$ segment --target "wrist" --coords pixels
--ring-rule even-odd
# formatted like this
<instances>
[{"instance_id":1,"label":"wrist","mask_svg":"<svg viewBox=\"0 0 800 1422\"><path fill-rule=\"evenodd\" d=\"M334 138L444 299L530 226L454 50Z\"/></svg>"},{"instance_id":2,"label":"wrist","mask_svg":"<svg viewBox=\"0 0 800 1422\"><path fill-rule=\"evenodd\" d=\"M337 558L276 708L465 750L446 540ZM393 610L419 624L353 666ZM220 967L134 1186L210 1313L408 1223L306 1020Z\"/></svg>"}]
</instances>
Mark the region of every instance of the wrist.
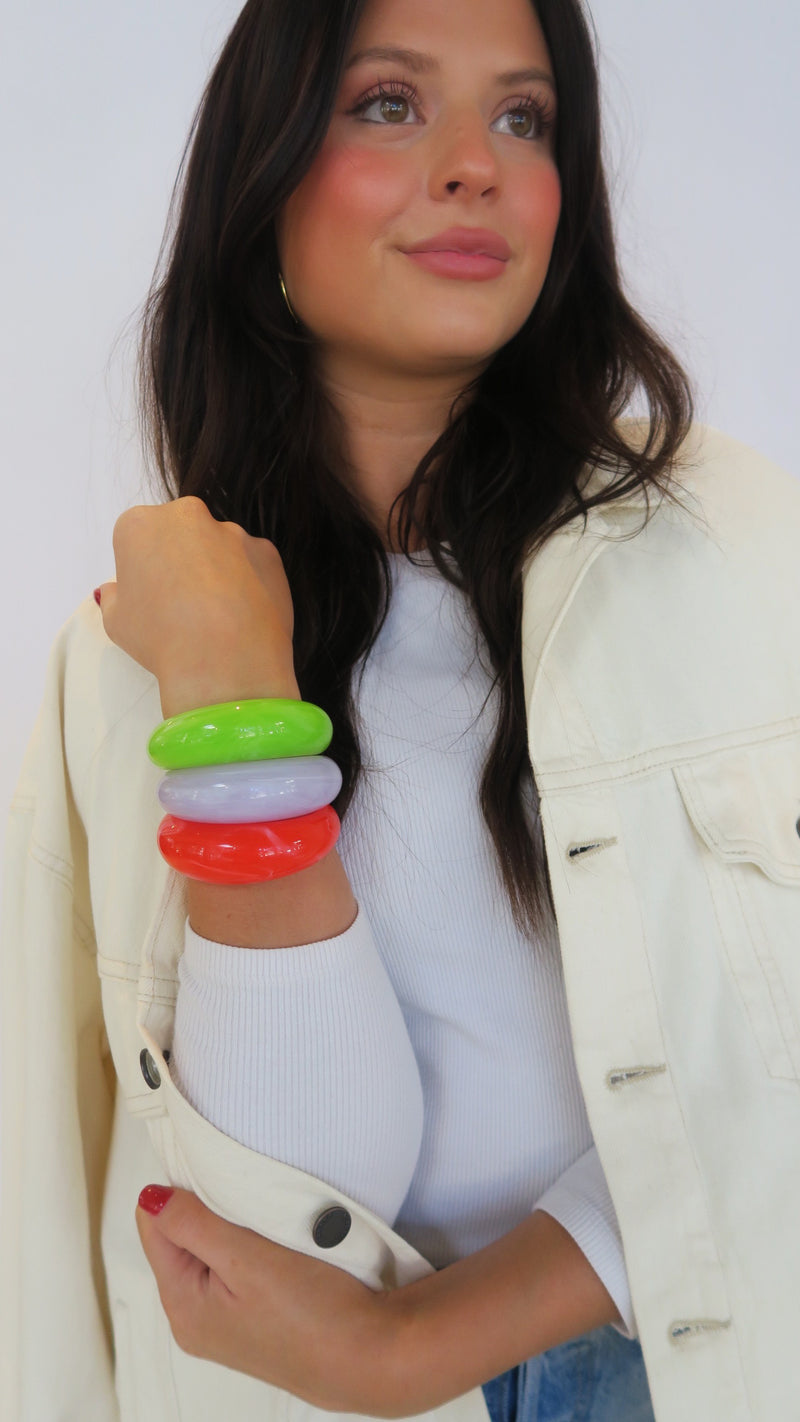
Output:
<instances>
[{"instance_id":1,"label":"wrist","mask_svg":"<svg viewBox=\"0 0 800 1422\"><path fill-rule=\"evenodd\" d=\"M387 1333L394 1336L393 1350L387 1351L387 1409L373 1415L400 1417L432 1411L526 1360L614 1321L619 1317L611 1296L572 1236L546 1212L535 1210L516 1227L491 1244L385 1296Z\"/></svg>"},{"instance_id":2,"label":"wrist","mask_svg":"<svg viewBox=\"0 0 800 1422\"><path fill-rule=\"evenodd\" d=\"M376 1295L378 1326L372 1349L371 1392L369 1414L377 1418L406 1418L431 1410L427 1398L427 1379L420 1376L419 1357L419 1338L427 1339L426 1330L430 1322L426 1317L426 1277L412 1285L404 1285Z\"/></svg>"},{"instance_id":3,"label":"wrist","mask_svg":"<svg viewBox=\"0 0 800 1422\"><path fill-rule=\"evenodd\" d=\"M428 1409L418 1404L419 1382L414 1351L418 1328L425 1326L419 1323L417 1305L406 1298L406 1286L374 1293L370 1301L370 1323L364 1334L370 1345L362 1350L362 1357L369 1360L369 1365L361 1370L359 1397L351 1399L352 1409L375 1418L402 1418L415 1416Z\"/></svg>"},{"instance_id":4,"label":"wrist","mask_svg":"<svg viewBox=\"0 0 800 1422\"><path fill-rule=\"evenodd\" d=\"M172 673L159 678L160 700L164 719L201 707L254 699L279 699L299 700L303 699L292 670L265 677L263 673L238 675L229 677L216 674L189 675Z\"/></svg>"}]
</instances>

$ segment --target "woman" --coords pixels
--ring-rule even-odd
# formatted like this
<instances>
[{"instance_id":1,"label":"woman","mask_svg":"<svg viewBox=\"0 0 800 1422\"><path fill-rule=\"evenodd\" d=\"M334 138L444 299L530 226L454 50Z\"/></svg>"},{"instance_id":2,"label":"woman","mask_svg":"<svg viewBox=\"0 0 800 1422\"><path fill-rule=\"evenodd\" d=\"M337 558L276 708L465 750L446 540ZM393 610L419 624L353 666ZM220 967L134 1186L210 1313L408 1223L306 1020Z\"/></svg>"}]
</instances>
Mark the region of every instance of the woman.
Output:
<instances>
[{"instance_id":1,"label":"woman","mask_svg":"<svg viewBox=\"0 0 800 1422\"><path fill-rule=\"evenodd\" d=\"M218 61L197 119L169 262L148 303L144 346L145 408L169 502L126 512L115 528L116 579L80 608L59 637L9 836L4 1047L4 1416L174 1419L323 1412L629 1422L789 1416L800 1240L782 1185L800 1162L796 966L800 666L777 614L797 592L798 489L789 476L725 437L695 427L686 376L621 293L600 159L596 72L584 17L572 0L376 0L331 5L249 0ZM248 885L209 882L160 827L159 775L144 748L159 719L253 699L311 703L330 715L341 832L296 872ZM650 419L620 419L638 385Z\"/></svg>"}]
</instances>

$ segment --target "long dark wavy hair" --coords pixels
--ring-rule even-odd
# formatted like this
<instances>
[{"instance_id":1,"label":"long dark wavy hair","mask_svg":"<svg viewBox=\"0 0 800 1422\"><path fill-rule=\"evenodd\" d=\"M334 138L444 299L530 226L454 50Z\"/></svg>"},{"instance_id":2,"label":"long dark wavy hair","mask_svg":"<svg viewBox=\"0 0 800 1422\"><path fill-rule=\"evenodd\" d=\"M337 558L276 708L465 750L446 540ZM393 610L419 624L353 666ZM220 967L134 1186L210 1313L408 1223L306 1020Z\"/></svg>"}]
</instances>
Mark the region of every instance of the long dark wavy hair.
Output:
<instances>
[{"instance_id":1,"label":"long dark wavy hair","mask_svg":"<svg viewBox=\"0 0 800 1422\"><path fill-rule=\"evenodd\" d=\"M354 668L374 643L387 613L391 578L382 538L348 487L345 430L313 367L313 335L293 322L281 292L274 219L311 165L325 137L364 0L248 0L219 56L195 116L178 175L159 261L141 323L139 394L143 433L167 497L199 495L213 515L273 541L282 557L295 606L295 672L303 697L325 708L335 726L330 753L344 774L335 808L343 819L362 771ZM641 487L649 515L648 484L674 499L669 476L694 415L693 387L674 355L630 305L621 288L602 153L596 50L591 21L579 0L532 0L551 54L559 99L555 154L562 185L562 209L546 283L525 324L453 403L446 428L420 461L397 503L399 548L426 547L440 573L463 590L473 609L493 668L498 720L479 786L479 799L516 925L529 935L542 933L555 912L543 844L531 815L532 772L528 752L520 648L523 563L561 526L591 508ZM645 438L627 440L620 420L635 395L643 395L650 416ZM619 474L589 500L581 494L578 477L587 465Z\"/></svg>"}]
</instances>

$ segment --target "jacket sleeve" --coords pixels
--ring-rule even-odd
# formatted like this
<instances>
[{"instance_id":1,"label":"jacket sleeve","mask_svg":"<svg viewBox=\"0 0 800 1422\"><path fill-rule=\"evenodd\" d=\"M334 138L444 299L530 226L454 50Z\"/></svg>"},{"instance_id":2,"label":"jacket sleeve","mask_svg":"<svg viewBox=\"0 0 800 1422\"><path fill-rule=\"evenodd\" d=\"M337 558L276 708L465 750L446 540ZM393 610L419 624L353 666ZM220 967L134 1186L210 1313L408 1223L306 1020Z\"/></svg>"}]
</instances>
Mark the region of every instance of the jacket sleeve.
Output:
<instances>
[{"instance_id":1,"label":"jacket sleeve","mask_svg":"<svg viewBox=\"0 0 800 1422\"><path fill-rule=\"evenodd\" d=\"M395 1287L432 1271L432 1266L371 1210L323 1179L242 1145L197 1112L171 1079L179 963L185 947L186 880L167 866L157 849L157 830L163 811L156 796L161 773L147 758L147 742L162 713L156 680L105 637L97 607L90 597L71 619L63 671L63 752L79 824L73 838L79 843L96 949L93 970L99 979L103 1017L119 1094L118 1118L141 1123L163 1171L160 1179L194 1192L214 1212L280 1243L347 1270L375 1289ZM334 1246L320 1240L319 1219L335 1207L346 1230ZM107 1241L106 1271L113 1273L109 1250L119 1240Z\"/></svg>"},{"instance_id":2,"label":"jacket sleeve","mask_svg":"<svg viewBox=\"0 0 800 1422\"><path fill-rule=\"evenodd\" d=\"M2 1082L2 1171L0 1182L0 1416L15 1422L41 1422L44 1418L69 1417L115 1422L118 1412L113 1373L112 1335L100 1245L101 1209L115 1095L114 1075L104 1028L87 891L86 844L72 798L65 767L61 715L64 645L60 637L51 653L40 712L26 754L7 826L0 961L0 1074Z\"/></svg>"},{"instance_id":3,"label":"jacket sleeve","mask_svg":"<svg viewBox=\"0 0 800 1422\"><path fill-rule=\"evenodd\" d=\"M106 1253L123 1247L100 1232L112 1206L121 1206L108 1180L118 1131L131 1117L141 1122L169 1181L194 1191L215 1213L350 1272L375 1289L395 1287L431 1272L432 1267L379 1217L317 1177L248 1149L207 1122L172 1085L168 1064L185 919L185 885L156 853L157 773L147 762L146 744L161 709L154 679L106 639L91 598L64 624L51 653L39 716L25 757L7 829L0 963L0 1064L3 1138L0 1207L0 1419L21 1422L80 1417L81 1422L120 1422ZM477 1389L436 1412L457 1422L488 1422L482 1393ZM136 1266L147 1281L146 1303L136 1280L126 1279L137 1307L152 1307L152 1277L143 1255ZM176 1353L172 1383L180 1388L201 1363ZM263 1386L281 1417L308 1408ZM232 1392L211 1364L202 1364L225 1398Z\"/></svg>"}]
</instances>

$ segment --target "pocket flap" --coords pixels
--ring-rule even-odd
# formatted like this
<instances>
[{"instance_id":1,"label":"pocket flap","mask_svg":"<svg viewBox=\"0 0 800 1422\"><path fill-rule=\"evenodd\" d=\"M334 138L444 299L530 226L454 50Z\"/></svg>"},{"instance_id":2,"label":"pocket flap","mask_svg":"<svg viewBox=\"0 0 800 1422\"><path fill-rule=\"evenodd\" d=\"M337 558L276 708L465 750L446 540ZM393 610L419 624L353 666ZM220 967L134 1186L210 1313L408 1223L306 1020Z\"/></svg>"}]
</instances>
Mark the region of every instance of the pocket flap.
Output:
<instances>
[{"instance_id":1,"label":"pocket flap","mask_svg":"<svg viewBox=\"0 0 800 1422\"><path fill-rule=\"evenodd\" d=\"M746 861L755 864L774 882L788 886L800 884L800 734L716 753L672 767L687 811L698 833L711 852L728 861Z\"/></svg>"}]
</instances>

